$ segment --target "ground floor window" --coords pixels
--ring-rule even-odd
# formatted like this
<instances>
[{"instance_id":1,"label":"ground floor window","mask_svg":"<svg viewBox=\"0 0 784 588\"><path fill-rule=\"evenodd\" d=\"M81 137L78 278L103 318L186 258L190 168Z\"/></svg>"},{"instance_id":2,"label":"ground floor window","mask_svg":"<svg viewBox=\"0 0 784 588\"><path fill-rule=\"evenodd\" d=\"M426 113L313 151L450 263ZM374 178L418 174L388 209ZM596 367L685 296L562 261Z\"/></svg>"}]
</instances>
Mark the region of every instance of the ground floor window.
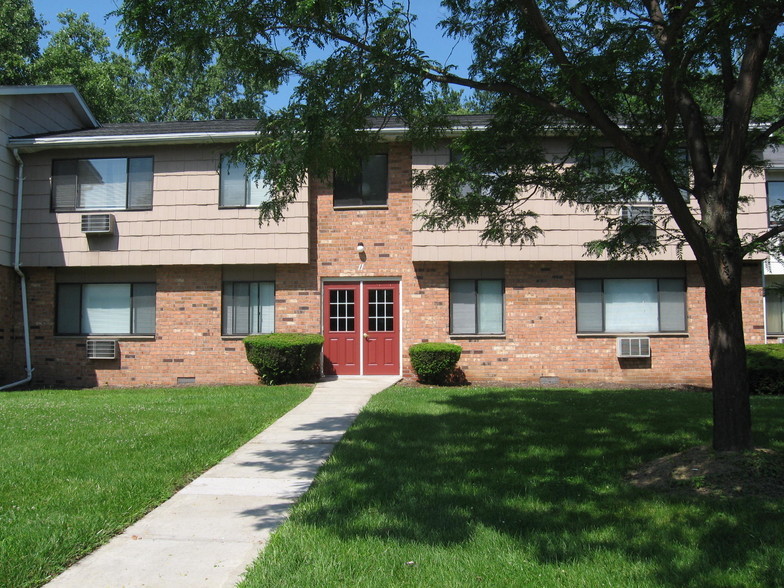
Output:
<instances>
[{"instance_id":1,"label":"ground floor window","mask_svg":"<svg viewBox=\"0 0 784 588\"><path fill-rule=\"evenodd\" d=\"M151 335L155 333L155 301L156 287L154 283L65 283L57 285L57 333L61 335Z\"/></svg>"},{"instance_id":2,"label":"ground floor window","mask_svg":"<svg viewBox=\"0 0 784 588\"><path fill-rule=\"evenodd\" d=\"M451 279L450 284L450 330L452 334L504 334L504 290L503 279Z\"/></svg>"},{"instance_id":3,"label":"ground floor window","mask_svg":"<svg viewBox=\"0 0 784 588\"><path fill-rule=\"evenodd\" d=\"M782 287L766 289L765 296L766 319L767 327L767 333L775 335L784 335L784 283Z\"/></svg>"},{"instance_id":4,"label":"ground floor window","mask_svg":"<svg viewBox=\"0 0 784 588\"><path fill-rule=\"evenodd\" d=\"M275 291L274 282L270 281L250 282L231 281L223 283L223 322L222 331L224 335L242 335L270 333L274 332L274 301Z\"/></svg>"},{"instance_id":5,"label":"ground floor window","mask_svg":"<svg viewBox=\"0 0 784 588\"><path fill-rule=\"evenodd\" d=\"M681 278L640 278L626 279L618 278L606 279L576 279L577 323L577 332L582 333L637 333L660 332L686 332L686 293L685 280Z\"/></svg>"}]
</instances>

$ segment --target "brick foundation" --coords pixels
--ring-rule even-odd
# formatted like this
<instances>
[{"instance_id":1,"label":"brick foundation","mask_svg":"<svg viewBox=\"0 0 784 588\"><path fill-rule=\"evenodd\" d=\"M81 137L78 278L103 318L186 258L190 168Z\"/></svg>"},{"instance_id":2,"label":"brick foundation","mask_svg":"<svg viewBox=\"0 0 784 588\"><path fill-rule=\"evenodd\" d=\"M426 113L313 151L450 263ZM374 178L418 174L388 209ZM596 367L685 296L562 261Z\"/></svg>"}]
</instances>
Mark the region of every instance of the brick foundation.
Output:
<instances>
[{"instance_id":1,"label":"brick foundation","mask_svg":"<svg viewBox=\"0 0 784 588\"><path fill-rule=\"evenodd\" d=\"M12 268L0 265L0 386L16 381L19 374L23 374L25 368L16 366L16 360L14 342L16 319L16 311L15 304L17 296L17 286L18 280Z\"/></svg>"}]
</instances>

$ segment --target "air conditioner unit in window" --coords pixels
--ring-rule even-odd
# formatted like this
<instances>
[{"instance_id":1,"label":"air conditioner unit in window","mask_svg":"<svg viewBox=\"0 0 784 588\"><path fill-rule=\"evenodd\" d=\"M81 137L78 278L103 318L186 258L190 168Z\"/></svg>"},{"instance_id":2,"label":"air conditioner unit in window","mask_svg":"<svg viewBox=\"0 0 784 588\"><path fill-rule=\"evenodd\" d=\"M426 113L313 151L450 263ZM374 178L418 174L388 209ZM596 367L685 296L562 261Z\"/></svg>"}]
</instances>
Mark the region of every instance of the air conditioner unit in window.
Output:
<instances>
[{"instance_id":1,"label":"air conditioner unit in window","mask_svg":"<svg viewBox=\"0 0 784 588\"><path fill-rule=\"evenodd\" d=\"M115 359L117 348L117 340L98 339L86 340L87 356L88 359L97 360L106 359L108 360Z\"/></svg>"},{"instance_id":2,"label":"air conditioner unit in window","mask_svg":"<svg viewBox=\"0 0 784 588\"><path fill-rule=\"evenodd\" d=\"M641 244L650 243L656 239L656 227L654 223L653 206L649 205L625 205L621 207L620 213L622 224L627 225L625 238L627 242L635 244Z\"/></svg>"},{"instance_id":3,"label":"air conditioner unit in window","mask_svg":"<svg viewBox=\"0 0 784 588\"><path fill-rule=\"evenodd\" d=\"M617 340L617 357L622 358L639 358L650 357L650 338L646 337L619 337Z\"/></svg>"},{"instance_id":4,"label":"air conditioner unit in window","mask_svg":"<svg viewBox=\"0 0 784 588\"><path fill-rule=\"evenodd\" d=\"M113 214L85 214L81 216L81 231L86 234L99 235L106 235L113 234L115 229L115 219Z\"/></svg>"}]
</instances>

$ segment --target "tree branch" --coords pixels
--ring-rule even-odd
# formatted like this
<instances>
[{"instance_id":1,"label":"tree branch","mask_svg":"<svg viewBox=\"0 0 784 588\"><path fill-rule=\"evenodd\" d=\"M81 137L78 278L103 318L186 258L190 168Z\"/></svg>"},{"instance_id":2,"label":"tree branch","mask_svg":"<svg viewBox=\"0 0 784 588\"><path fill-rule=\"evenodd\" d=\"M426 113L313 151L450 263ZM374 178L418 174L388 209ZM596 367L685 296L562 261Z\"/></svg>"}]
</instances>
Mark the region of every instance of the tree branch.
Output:
<instances>
[{"instance_id":1,"label":"tree branch","mask_svg":"<svg viewBox=\"0 0 784 588\"><path fill-rule=\"evenodd\" d=\"M764 148L767 142L773 134L784 127L784 118L783 118L771 124L762 132L757 135L750 143L748 152Z\"/></svg>"},{"instance_id":2,"label":"tree branch","mask_svg":"<svg viewBox=\"0 0 784 588\"><path fill-rule=\"evenodd\" d=\"M407 73L418 75L427 80L435 82L449 84L484 91L513 95L530 105L567 118L581 124L590 124L591 120L585 113L566 107L543 96L537 95L509 82L488 82L480 81L450 73L437 67L429 60L418 58L419 64L409 64L396 60L396 64ZM375 49L371 44L337 31L306 26L298 25L297 29L308 32L315 32L328 36L369 54L373 53Z\"/></svg>"},{"instance_id":3,"label":"tree branch","mask_svg":"<svg viewBox=\"0 0 784 588\"><path fill-rule=\"evenodd\" d=\"M772 228L755 238L742 248L744 255L754 251L760 246L764 244L780 234L784 233L784 224L780 224Z\"/></svg>"},{"instance_id":4,"label":"tree branch","mask_svg":"<svg viewBox=\"0 0 784 588\"><path fill-rule=\"evenodd\" d=\"M577 73L577 69L567 56L559 40L543 16L537 3L533 0L517 0L520 9L534 28L539 39L554 59L574 95L583 106L590 121L623 153L638 160L645 156L639 146L632 142L615 121L610 118L587 86L582 82Z\"/></svg>"}]
</instances>

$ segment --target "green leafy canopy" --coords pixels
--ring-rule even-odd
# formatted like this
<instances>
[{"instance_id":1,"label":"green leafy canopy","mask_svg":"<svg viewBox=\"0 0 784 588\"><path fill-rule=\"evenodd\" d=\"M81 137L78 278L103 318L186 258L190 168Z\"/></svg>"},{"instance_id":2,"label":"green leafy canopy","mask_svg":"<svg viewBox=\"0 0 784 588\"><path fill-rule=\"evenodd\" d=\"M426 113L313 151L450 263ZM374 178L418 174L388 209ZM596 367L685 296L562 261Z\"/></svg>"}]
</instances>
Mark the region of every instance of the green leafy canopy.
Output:
<instances>
[{"instance_id":1,"label":"green leafy canopy","mask_svg":"<svg viewBox=\"0 0 784 588\"><path fill-rule=\"evenodd\" d=\"M449 88L480 91L480 102L493 116L483 133L469 130L448 135L462 156L415 179L432 194L425 218L427 228L444 229L477 220L483 222L485 240L529 244L542 233L527 195L541 193L573 206L589 208L608 222L604 239L588 244L590 253L615 258L649 255L669 244L691 248L705 284L715 403L714 448L740 449L752 446L740 293L743 261L748 255L778 246L784 223L749 234L739 232L738 214L749 196L740 192L744 172L761 169L760 155L783 127L781 85L784 50L780 29L784 13L781 1L687 0L442 0L444 35L471 44L474 56L465 76L450 64L437 63L419 48L411 2L355 0L228 0L206 3L195 0L125 0L120 10L124 42L149 64L164 50L183 62L208 67L219 64L237 87L263 91L293 84L289 105L275 112L259 111L261 134L242 153L275 189L276 196L261 207L261 220L280 220L308 173L329 180L333 171L353 170L379 137L368 116L402 117L413 145L424 148L444 142L451 127ZM655 239L648 239L633 214L618 218L620 204L637 202L642 195L658 203L651 221L659 225ZM555 135L571 139L565 153L554 152L547 144Z\"/></svg>"}]
</instances>

